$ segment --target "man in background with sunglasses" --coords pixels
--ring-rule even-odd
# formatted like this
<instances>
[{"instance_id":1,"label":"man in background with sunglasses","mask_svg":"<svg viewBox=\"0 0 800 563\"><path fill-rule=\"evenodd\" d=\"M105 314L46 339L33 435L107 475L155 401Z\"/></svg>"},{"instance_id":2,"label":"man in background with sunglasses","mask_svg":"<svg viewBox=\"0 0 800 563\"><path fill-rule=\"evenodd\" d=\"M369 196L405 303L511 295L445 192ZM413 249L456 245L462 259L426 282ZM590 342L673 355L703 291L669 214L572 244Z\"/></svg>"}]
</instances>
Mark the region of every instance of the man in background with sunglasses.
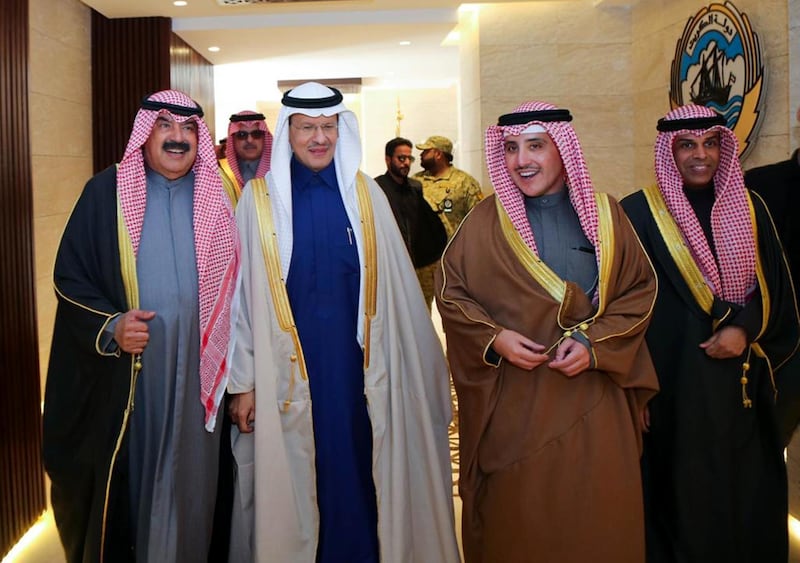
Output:
<instances>
[{"instance_id":1,"label":"man in background with sunglasses","mask_svg":"<svg viewBox=\"0 0 800 563\"><path fill-rule=\"evenodd\" d=\"M408 177L411 165L415 159L411 154L413 146L410 140L400 137L396 137L386 143L385 149L386 173L374 178L386 195L417 274L428 309L431 308L434 291L432 272L447 242L447 234L442 223L423 197L421 182Z\"/></svg>"},{"instance_id":2,"label":"man in background with sunglasses","mask_svg":"<svg viewBox=\"0 0 800 563\"><path fill-rule=\"evenodd\" d=\"M264 114L246 110L231 115L228 130L228 139L225 150L225 158L220 160L221 174L227 192L234 204L238 201L245 184L254 178L263 178L270 169L270 160L272 141L272 136L266 124Z\"/></svg>"}]
</instances>

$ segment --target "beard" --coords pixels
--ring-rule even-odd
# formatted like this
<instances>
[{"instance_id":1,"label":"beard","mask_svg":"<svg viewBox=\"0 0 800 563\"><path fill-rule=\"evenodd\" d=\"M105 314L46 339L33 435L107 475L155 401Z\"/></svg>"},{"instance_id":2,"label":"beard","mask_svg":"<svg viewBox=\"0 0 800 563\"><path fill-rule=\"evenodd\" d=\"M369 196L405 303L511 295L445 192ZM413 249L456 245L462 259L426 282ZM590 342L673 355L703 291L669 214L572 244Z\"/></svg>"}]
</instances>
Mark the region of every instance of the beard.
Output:
<instances>
[{"instance_id":1,"label":"beard","mask_svg":"<svg viewBox=\"0 0 800 563\"><path fill-rule=\"evenodd\" d=\"M394 164L390 164L389 169L392 174L398 177L406 178L410 171L410 166L395 166Z\"/></svg>"},{"instance_id":2,"label":"beard","mask_svg":"<svg viewBox=\"0 0 800 563\"><path fill-rule=\"evenodd\" d=\"M420 160L420 164L423 169L427 171L432 171L434 168L435 163L435 159L433 158L429 158L431 159L422 159Z\"/></svg>"}]
</instances>

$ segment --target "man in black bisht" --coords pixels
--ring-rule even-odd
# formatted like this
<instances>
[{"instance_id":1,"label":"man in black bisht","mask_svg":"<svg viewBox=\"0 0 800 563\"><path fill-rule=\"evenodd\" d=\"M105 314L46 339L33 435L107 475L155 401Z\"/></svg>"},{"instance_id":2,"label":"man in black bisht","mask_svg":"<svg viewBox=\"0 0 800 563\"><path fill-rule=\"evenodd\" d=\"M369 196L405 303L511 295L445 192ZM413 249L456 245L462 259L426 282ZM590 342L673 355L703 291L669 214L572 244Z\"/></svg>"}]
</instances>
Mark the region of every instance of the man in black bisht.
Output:
<instances>
[{"instance_id":1,"label":"man in black bisht","mask_svg":"<svg viewBox=\"0 0 800 563\"><path fill-rule=\"evenodd\" d=\"M411 140L398 137L387 142L385 149L386 173L375 178L387 197L417 274L427 306L431 308L434 288L432 283L428 283L424 280L433 280L432 275L424 276L425 272L435 266L436 261L440 258L447 241L446 231L436 214L423 198L421 183L416 180L408 178L411 164L414 160Z\"/></svg>"},{"instance_id":2,"label":"man in black bisht","mask_svg":"<svg viewBox=\"0 0 800 563\"><path fill-rule=\"evenodd\" d=\"M656 270L658 294L646 338L660 383L660 393L649 403L642 465L648 563L739 562L786 563L788 555L786 470L775 418L775 376L798 348L798 316L790 277L779 241L763 200L746 189L738 157L738 141L722 116L703 106L678 107L659 120L655 151L656 184L628 196L621 202Z\"/></svg>"}]
</instances>

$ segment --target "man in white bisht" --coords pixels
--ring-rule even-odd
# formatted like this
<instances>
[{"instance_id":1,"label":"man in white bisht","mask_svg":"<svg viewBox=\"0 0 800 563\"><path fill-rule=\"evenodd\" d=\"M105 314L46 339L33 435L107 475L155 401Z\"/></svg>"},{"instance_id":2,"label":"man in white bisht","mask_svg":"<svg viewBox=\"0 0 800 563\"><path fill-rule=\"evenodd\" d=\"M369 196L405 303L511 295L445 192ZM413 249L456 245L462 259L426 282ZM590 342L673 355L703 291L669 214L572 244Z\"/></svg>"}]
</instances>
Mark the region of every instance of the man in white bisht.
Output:
<instances>
[{"instance_id":1,"label":"man in white bisht","mask_svg":"<svg viewBox=\"0 0 800 563\"><path fill-rule=\"evenodd\" d=\"M230 353L230 412L234 425L233 448L238 470L232 529L231 561L326 563L330 562L445 563L459 560L454 529L447 428L451 416L448 371L409 257L385 196L376 183L358 170L361 152L356 116L343 105L340 91L310 81L284 94L272 150L272 169L265 179L248 182L236 213L242 241L242 259L233 342Z\"/></svg>"}]
</instances>

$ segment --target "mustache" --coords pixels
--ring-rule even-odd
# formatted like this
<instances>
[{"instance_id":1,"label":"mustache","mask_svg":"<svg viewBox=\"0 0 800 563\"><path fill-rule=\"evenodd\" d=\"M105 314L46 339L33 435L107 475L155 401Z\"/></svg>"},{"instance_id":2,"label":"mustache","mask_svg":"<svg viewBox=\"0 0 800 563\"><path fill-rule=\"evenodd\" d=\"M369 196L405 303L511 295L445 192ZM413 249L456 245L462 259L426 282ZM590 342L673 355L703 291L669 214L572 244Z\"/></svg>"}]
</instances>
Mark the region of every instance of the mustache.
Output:
<instances>
[{"instance_id":1,"label":"mustache","mask_svg":"<svg viewBox=\"0 0 800 563\"><path fill-rule=\"evenodd\" d=\"M184 152L188 152L191 148L189 143L185 142L169 141L165 141L162 146L162 149L166 151L169 150L180 150Z\"/></svg>"}]
</instances>

